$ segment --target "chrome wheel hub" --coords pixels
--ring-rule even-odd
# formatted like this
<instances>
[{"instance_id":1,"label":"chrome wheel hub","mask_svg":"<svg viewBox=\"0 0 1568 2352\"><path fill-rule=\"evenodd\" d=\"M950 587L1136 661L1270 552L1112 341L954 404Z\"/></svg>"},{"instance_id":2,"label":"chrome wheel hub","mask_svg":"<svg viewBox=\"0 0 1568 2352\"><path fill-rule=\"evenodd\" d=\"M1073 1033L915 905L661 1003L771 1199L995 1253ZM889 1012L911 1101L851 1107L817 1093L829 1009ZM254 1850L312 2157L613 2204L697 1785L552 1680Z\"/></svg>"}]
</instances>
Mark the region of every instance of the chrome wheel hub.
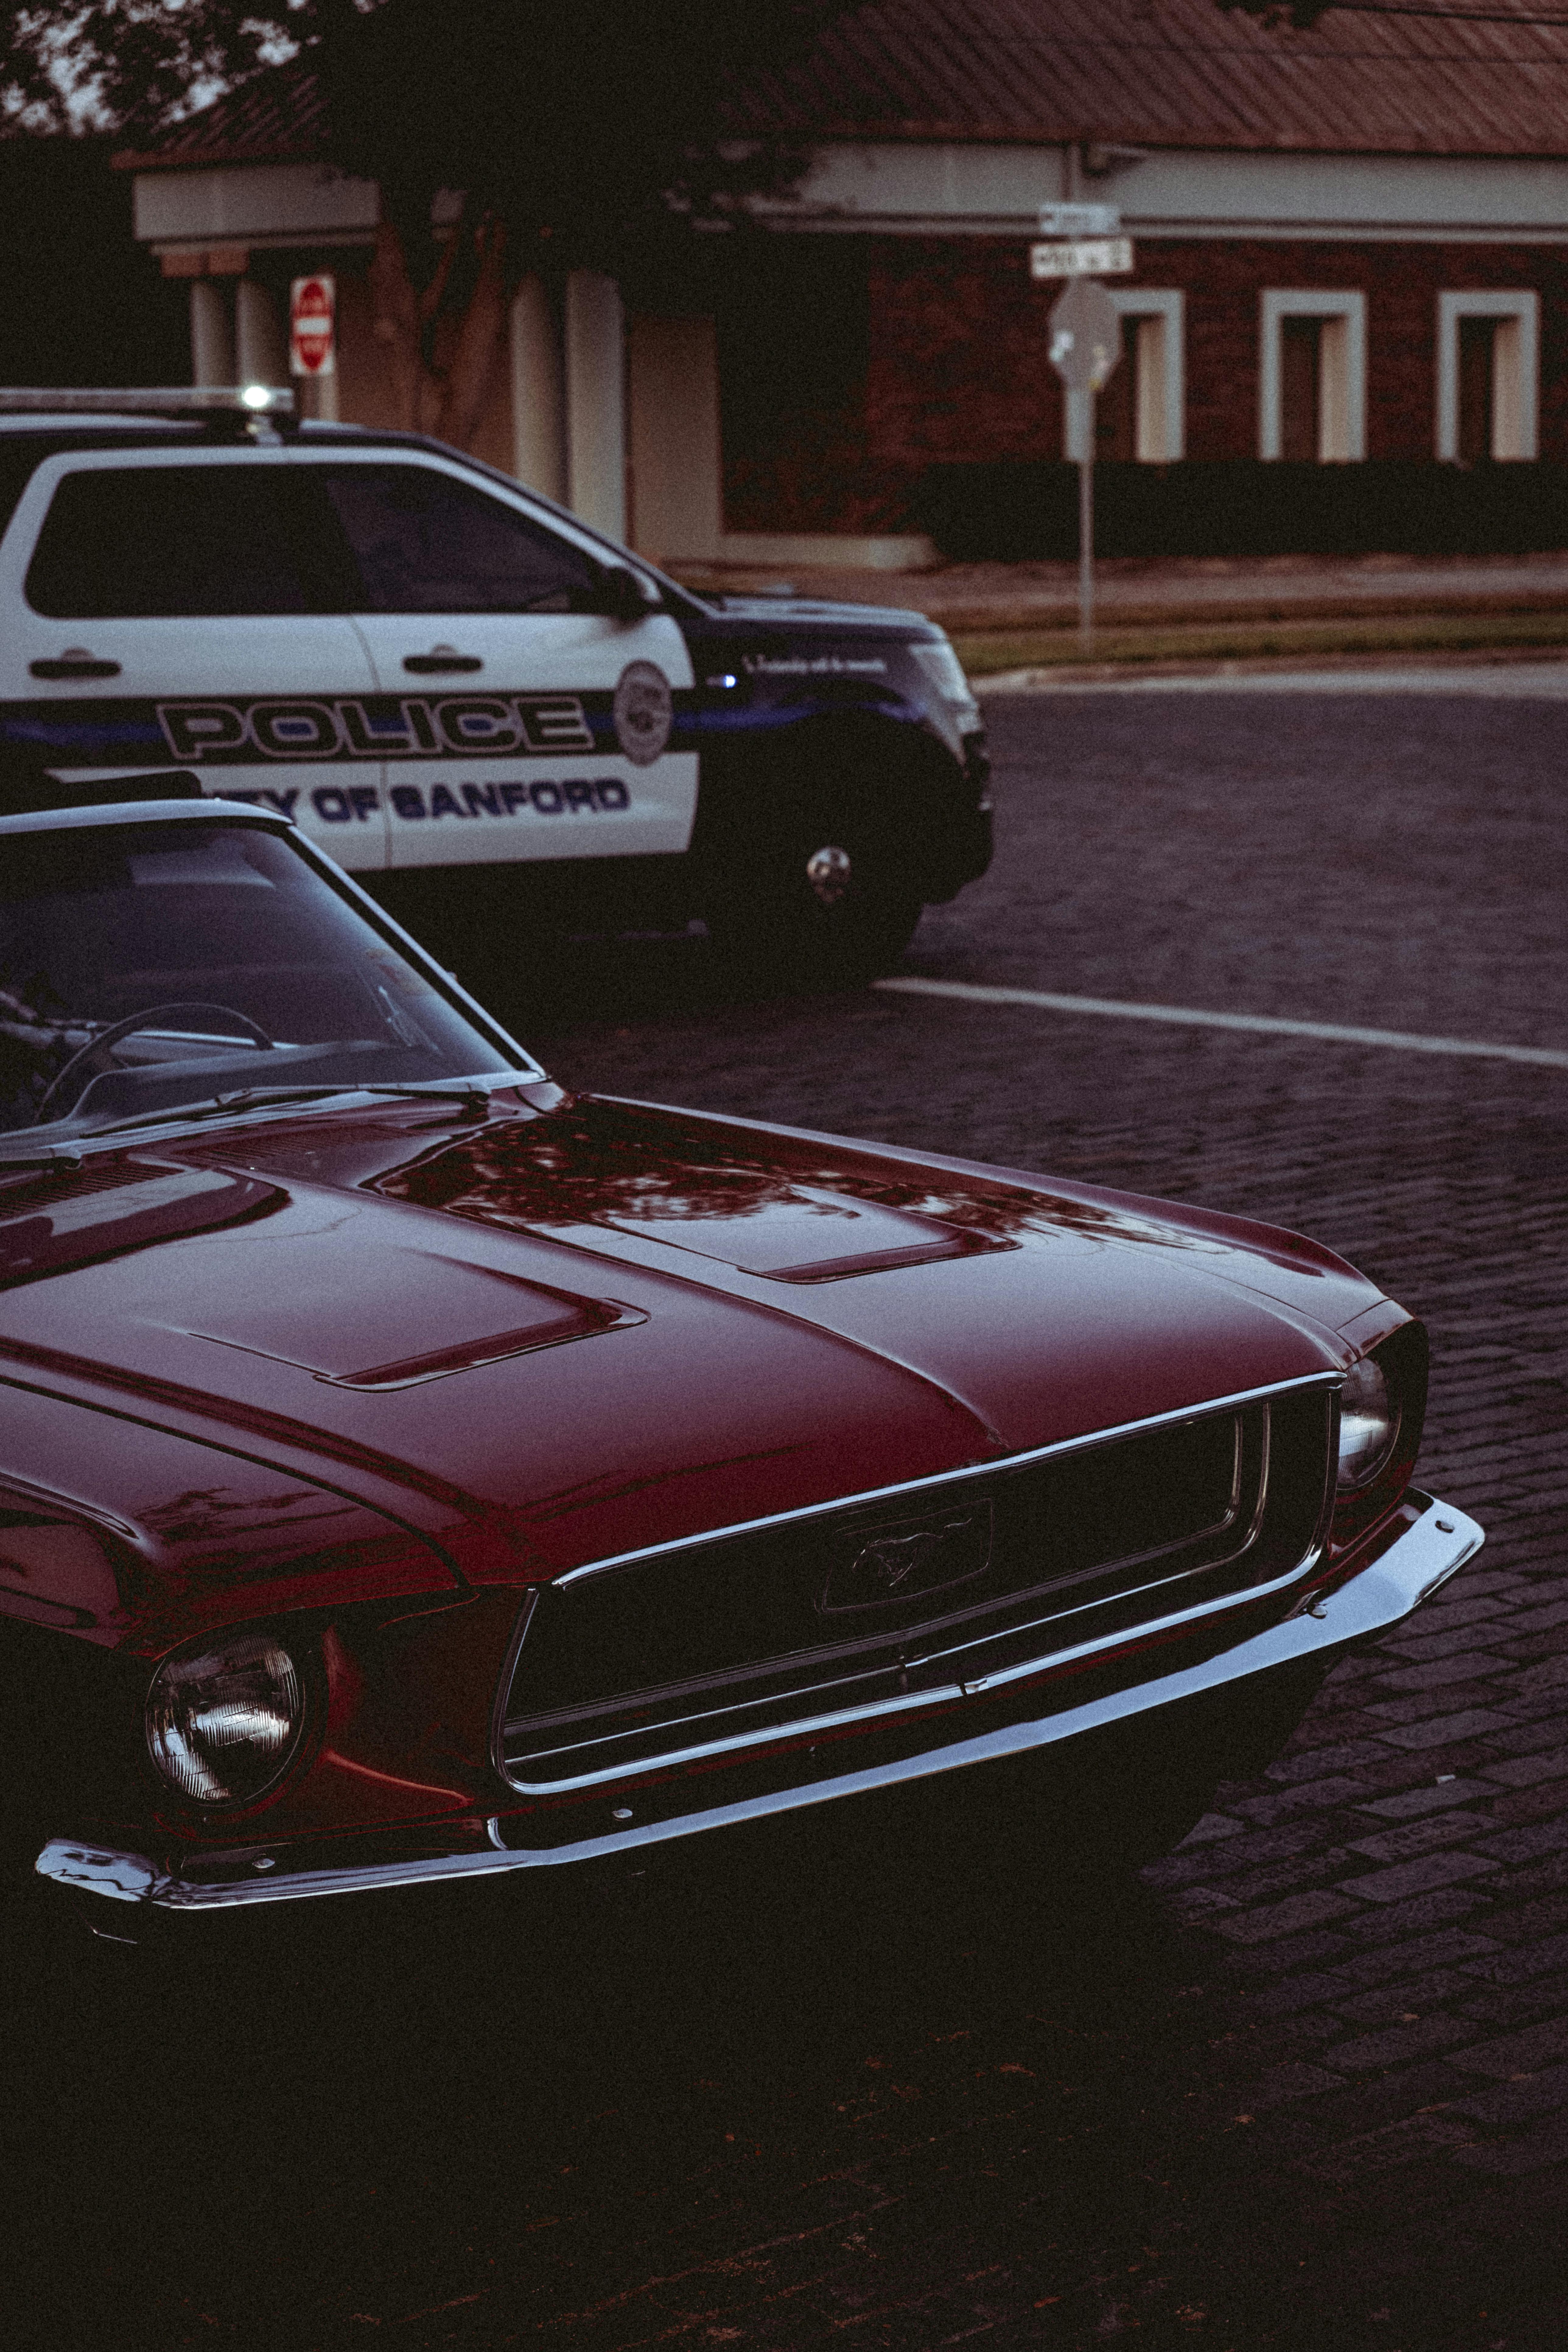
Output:
<instances>
[{"instance_id":1,"label":"chrome wheel hub","mask_svg":"<svg viewBox=\"0 0 1568 2352\"><path fill-rule=\"evenodd\" d=\"M851 858L842 847L827 845L818 849L808 857L805 866L806 878L815 896L823 906L834 906L842 900L848 889L851 874Z\"/></svg>"}]
</instances>

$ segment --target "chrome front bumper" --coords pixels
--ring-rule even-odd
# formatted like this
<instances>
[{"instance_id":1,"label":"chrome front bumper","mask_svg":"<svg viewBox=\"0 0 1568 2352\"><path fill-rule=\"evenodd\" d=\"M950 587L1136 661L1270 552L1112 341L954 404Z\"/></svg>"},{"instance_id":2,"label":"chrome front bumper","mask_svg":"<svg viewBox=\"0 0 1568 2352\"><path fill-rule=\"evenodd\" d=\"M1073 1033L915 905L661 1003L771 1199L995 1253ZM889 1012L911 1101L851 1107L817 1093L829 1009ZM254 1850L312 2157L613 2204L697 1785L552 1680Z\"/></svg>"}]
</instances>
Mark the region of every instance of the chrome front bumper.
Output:
<instances>
[{"instance_id":1,"label":"chrome front bumper","mask_svg":"<svg viewBox=\"0 0 1568 2352\"><path fill-rule=\"evenodd\" d=\"M37 1873L63 1887L163 1912L203 1912L605 1860L650 1845L1054 1748L1191 1702L1345 1651L1391 1630L1469 1559L1485 1540L1481 1528L1461 1512L1412 1489L1407 1500L1421 1515L1373 1563L1314 1604L1207 1660L1080 1704L857 1770L815 1776L740 1800L637 1820L635 1805L594 1808L595 1820L617 1824L569 1842L531 1847L508 1842L528 1829L525 1811L405 1832L391 1832L223 1850L189 1850L175 1864L61 1838L52 1839L37 1858ZM658 1791L665 1802L687 1801L703 1783L679 1782Z\"/></svg>"}]
</instances>

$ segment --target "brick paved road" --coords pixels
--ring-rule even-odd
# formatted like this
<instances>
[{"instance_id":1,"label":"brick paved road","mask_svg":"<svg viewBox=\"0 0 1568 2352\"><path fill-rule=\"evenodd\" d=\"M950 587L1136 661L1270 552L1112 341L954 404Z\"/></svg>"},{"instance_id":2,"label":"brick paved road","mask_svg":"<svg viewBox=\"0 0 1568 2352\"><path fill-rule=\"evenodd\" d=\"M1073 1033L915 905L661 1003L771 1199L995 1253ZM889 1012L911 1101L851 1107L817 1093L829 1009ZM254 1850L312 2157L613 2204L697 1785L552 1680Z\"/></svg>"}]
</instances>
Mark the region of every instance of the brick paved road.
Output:
<instances>
[{"instance_id":1,"label":"brick paved road","mask_svg":"<svg viewBox=\"0 0 1568 2352\"><path fill-rule=\"evenodd\" d=\"M858 1848L816 1899L655 1879L501 1954L476 1944L436 1979L403 1954L302 2041L298 2021L193 2026L189 2080L153 2040L72 2095L29 2146L40 2262L63 2299L39 2341L124 2332L168 2345L644 2347L1096 2345L1543 2352L1567 2340L1568 2047L1568 1612L1562 1444L1568 1350L1568 1077L1550 1071L887 996L724 1004L705 994L700 948L569 954L545 1003L503 1009L569 1081L868 1134L1213 1202L1310 1230L1430 1318L1436 1359L1425 1480L1487 1524L1489 1548L1406 1632L1337 1672L1286 1757L1258 1782L1227 1788L1192 1841L1133 1888L1096 1906L1032 1877L1020 1837L1006 1873L945 1853L900 1887ZM910 968L942 975L1539 1044L1567 1043L1561 709L1528 701L1231 693L994 700L1002 840L995 875L923 926Z\"/></svg>"}]
</instances>

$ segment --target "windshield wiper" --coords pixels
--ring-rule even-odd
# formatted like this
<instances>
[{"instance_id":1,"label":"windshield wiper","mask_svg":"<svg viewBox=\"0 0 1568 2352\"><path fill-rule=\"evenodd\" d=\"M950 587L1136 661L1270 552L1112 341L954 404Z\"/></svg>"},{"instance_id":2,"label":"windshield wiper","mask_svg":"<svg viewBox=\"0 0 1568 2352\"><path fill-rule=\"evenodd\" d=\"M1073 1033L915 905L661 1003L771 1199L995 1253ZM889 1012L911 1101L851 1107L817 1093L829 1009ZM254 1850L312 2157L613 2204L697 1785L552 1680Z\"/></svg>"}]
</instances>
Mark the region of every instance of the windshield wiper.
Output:
<instances>
[{"instance_id":1,"label":"windshield wiper","mask_svg":"<svg viewBox=\"0 0 1568 2352\"><path fill-rule=\"evenodd\" d=\"M465 1117L480 1119L488 1115L492 1089L477 1082L456 1082L445 1087L435 1084L349 1081L297 1087L249 1087L110 1122L54 1144L40 1153L12 1157L0 1150L0 1168L56 1168L69 1173L98 1143L131 1129L242 1115L248 1109L356 1096L445 1102L460 1108Z\"/></svg>"}]
</instances>

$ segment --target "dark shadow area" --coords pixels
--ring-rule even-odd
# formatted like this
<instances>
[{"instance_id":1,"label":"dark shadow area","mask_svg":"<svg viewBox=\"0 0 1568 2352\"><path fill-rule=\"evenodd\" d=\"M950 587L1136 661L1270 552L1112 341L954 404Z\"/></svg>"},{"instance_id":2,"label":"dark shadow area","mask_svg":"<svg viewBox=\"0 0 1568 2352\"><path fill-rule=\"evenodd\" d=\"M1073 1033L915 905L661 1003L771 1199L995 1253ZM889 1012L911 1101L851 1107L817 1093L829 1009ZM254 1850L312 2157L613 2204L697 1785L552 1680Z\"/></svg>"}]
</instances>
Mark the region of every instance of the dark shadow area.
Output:
<instances>
[{"instance_id":1,"label":"dark shadow area","mask_svg":"<svg viewBox=\"0 0 1568 2352\"><path fill-rule=\"evenodd\" d=\"M558 1034L707 1014L746 1013L759 1007L828 1005L862 992L801 975L747 973L721 956L700 932L685 934L605 934L544 938L510 946L476 933L466 953L457 942L456 968L461 982L527 1046L549 1064L549 1042Z\"/></svg>"},{"instance_id":2,"label":"dark shadow area","mask_svg":"<svg viewBox=\"0 0 1568 2352\"><path fill-rule=\"evenodd\" d=\"M1058 2230L1070 2240L1144 2235L1149 2185L1137 2161L1152 2086L1182 2069L1187 2031L1180 1953L1153 1898L1134 1883L1049 1864L1019 1826L991 1840L992 1852L916 1804L853 1829L783 1826L714 1852L615 1873L574 1892L531 1884L511 1903L461 1906L417 1895L370 1910L348 1902L231 1966L198 1952L189 1966L85 1944L14 1994L3 2116L14 2205L10 2345L350 2344L380 2326L437 2311L476 2343L552 2326L571 2342L611 2347L649 2334L650 2314L615 2315L651 2270L711 2256L710 2230L821 2235L824 2176L828 2215L909 2195L910 2145L944 2144L933 2170L949 2227L974 2227L1016 2140L1089 2127L1046 2168ZM447 2341L435 2319L399 2340Z\"/></svg>"}]
</instances>

